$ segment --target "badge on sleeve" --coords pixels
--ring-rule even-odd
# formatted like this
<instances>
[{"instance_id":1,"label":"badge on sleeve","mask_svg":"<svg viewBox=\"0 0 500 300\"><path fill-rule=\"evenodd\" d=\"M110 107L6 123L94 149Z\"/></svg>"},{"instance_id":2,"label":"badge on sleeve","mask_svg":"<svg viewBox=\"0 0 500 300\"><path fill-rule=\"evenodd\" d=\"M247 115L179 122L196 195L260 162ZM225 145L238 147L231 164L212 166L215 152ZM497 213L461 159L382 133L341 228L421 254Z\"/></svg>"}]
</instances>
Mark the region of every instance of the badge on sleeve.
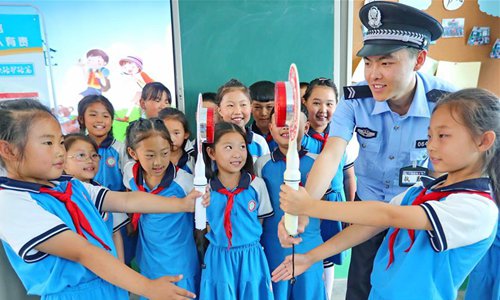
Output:
<instances>
[{"instance_id":1,"label":"badge on sleeve","mask_svg":"<svg viewBox=\"0 0 500 300\"><path fill-rule=\"evenodd\" d=\"M408 187L413 185L419 181L420 181L421 176L427 176L428 174L428 169L420 166L407 166L400 169L399 180L399 186L404 187Z\"/></svg>"}]
</instances>

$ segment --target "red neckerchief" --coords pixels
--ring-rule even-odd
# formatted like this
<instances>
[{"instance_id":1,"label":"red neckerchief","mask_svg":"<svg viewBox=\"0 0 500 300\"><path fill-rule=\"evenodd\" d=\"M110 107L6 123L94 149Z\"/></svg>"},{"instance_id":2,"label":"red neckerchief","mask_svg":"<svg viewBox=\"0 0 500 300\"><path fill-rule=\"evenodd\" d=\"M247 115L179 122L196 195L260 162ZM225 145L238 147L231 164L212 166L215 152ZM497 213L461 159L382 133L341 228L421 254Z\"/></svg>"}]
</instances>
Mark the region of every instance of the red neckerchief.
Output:
<instances>
[{"instance_id":1,"label":"red neckerchief","mask_svg":"<svg viewBox=\"0 0 500 300\"><path fill-rule=\"evenodd\" d=\"M222 188L217 191L220 193L227 196L228 198L224 213L224 227L226 235L228 239L228 249L231 248L232 244L232 234L231 213L234 202L234 197L241 192L245 190L244 188L238 188L233 192L229 191L225 188Z\"/></svg>"},{"instance_id":2,"label":"red neckerchief","mask_svg":"<svg viewBox=\"0 0 500 300\"><path fill-rule=\"evenodd\" d=\"M107 250L111 250L109 246L104 243L93 231L91 226L87 219L76 203L71 200L72 192L72 183L68 182L65 192L61 192L50 189L45 187L41 187L39 191L42 193L48 194L62 202L65 206L67 210L70 215L74 225L77 233L81 236L87 239L82 230L84 230L91 236L95 239Z\"/></svg>"},{"instance_id":3,"label":"red neckerchief","mask_svg":"<svg viewBox=\"0 0 500 300\"><path fill-rule=\"evenodd\" d=\"M329 135L325 132L322 136L320 133L315 132L311 135L310 135L311 137L321 142L322 144L321 149L322 151L325 145Z\"/></svg>"},{"instance_id":4,"label":"red neckerchief","mask_svg":"<svg viewBox=\"0 0 500 300\"><path fill-rule=\"evenodd\" d=\"M269 133L268 132L265 136L266 142L268 142L268 143L272 141L273 139L272 135Z\"/></svg>"},{"instance_id":5,"label":"red neckerchief","mask_svg":"<svg viewBox=\"0 0 500 300\"><path fill-rule=\"evenodd\" d=\"M477 194L487 198L492 199L491 195L487 192L473 191L466 191L468 190L459 191L455 190L451 191L441 191L431 192L426 194L427 190L428 189L424 188L415 199L411 205L419 205L428 201L437 201L441 199L446 197L451 194L456 193ZM394 260L394 244L398 233L401 228L396 228L389 238L388 246L389 250L389 261L387 267L388 269ZM411 242L410 246L404 252L409 252L413 245L415 237L415 229L407 229Z\"/></svg>"},{"instance_id":6,"label":"red neckerchief","mask_svg":"<svg viewBox=\"0 0 500 300\"><path fill-rule=\"evenodd\" d=\"M138 176L142 170L142 169L139 162L137 162L133 167L133 172L135 181L139 191L146 192L147 192L142 184L143 182L142 176ZM137 230L138 224L139 218L140 220L141 213L134 213L132 214L131 223L132 225L134 230ZM163 190L164 188L163 186L159 185L157 188L149 192L149 193L153 194L157 194Z\"/></svg>"}]
</instances>

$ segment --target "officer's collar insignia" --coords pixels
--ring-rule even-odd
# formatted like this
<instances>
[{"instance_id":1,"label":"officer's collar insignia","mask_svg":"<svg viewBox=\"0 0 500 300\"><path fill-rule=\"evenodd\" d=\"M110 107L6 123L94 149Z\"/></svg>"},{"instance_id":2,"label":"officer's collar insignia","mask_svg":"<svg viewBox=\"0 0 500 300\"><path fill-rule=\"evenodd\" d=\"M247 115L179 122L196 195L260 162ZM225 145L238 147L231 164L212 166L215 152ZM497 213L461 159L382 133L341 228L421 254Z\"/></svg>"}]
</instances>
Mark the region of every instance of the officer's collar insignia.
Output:
<instances>
[{"instance_id":1,"label":"officer's collar insignia","mask_svg":"<svg viewBox=\"0 0 500 300\"><path fill-rule=\"evenodd\" d=\"M368 14L368 24L373 28L378 28L382 25L381 20L381 13L379 9L375 6L372 6L369 11Z\"/></svg>"}]
</instances>

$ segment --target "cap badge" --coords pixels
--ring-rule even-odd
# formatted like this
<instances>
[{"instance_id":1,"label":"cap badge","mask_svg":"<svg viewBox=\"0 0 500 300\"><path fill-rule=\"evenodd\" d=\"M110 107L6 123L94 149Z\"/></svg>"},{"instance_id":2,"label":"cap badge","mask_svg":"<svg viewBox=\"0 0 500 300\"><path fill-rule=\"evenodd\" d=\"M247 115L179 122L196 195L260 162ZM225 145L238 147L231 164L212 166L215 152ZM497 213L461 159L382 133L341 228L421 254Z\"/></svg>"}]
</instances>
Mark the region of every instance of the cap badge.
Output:
<instances>
[{"instance_id":1,"label":"cap badge","mask_svg":"<svg viewBox=\"0 0 500 300\"><path fill-rule=\"evenodd\" d=\"M373 28L378 28L382 25L381 20L381 13L379 9L375 6L372 6L369 11L368 14L368 24Z\"/></svg>"}]
</instances>

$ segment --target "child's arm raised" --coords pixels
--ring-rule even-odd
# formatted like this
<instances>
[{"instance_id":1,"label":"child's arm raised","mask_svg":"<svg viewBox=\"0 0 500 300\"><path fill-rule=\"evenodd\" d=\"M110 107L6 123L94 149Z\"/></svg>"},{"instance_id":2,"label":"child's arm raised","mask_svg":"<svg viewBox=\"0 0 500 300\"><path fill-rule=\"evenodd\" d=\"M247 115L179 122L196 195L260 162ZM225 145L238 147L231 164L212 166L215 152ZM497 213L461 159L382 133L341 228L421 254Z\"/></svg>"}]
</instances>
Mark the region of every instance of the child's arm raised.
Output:
<instances>
[{"instance_id":1,"label":"child's arm raised","mask_svg":"<svg viewBox=\"0 0 500 300\"><path fill-rule=\"evenodd\" d=\"M393 227L423 230L433 230L432 226L423 208L419 206L402 206L389 204L376 201L334 202L324 201L316 201L310 197L306 190L300 186L297 192L286 185L282 185L280 195L280 206L282 210L288 213L298 215L303 215L323 219L335 220L350 223L370 226L383 227Z\"/></svg>"},{"instance_id":2,"label":"child's arm raised","mask_svg":"<svg viewBox=\"0 0 500 300\"><path fill-rule=\"evenodd\" d=\"M193 189L185 198L165 197L143 192L121 192L107 191L103 205L102 210L107 211L120 212L143 213L165 213L188 212L194 212L194 207L195 199L202 194ZM209 202L209 193L203 194L205 207Z\"/></svg>"},{"instance_id":3,"label":"child's arm raised","mask_svg":"<svg viewBox=\"0 0 500 300\"><path fill-rule=\"evenodd\" d=\"M136 294L141 295L150 299L178 299L195 298L194 294L171 284L181 279L181 276L167 276L159 278L155 280L150 280L129 268L108 252L93 245L77 234L68 230L58 234L34 247L39 251L64 258L81 264L93 272L101 278L113 284Z\"/></svg>"}]
</instances>

